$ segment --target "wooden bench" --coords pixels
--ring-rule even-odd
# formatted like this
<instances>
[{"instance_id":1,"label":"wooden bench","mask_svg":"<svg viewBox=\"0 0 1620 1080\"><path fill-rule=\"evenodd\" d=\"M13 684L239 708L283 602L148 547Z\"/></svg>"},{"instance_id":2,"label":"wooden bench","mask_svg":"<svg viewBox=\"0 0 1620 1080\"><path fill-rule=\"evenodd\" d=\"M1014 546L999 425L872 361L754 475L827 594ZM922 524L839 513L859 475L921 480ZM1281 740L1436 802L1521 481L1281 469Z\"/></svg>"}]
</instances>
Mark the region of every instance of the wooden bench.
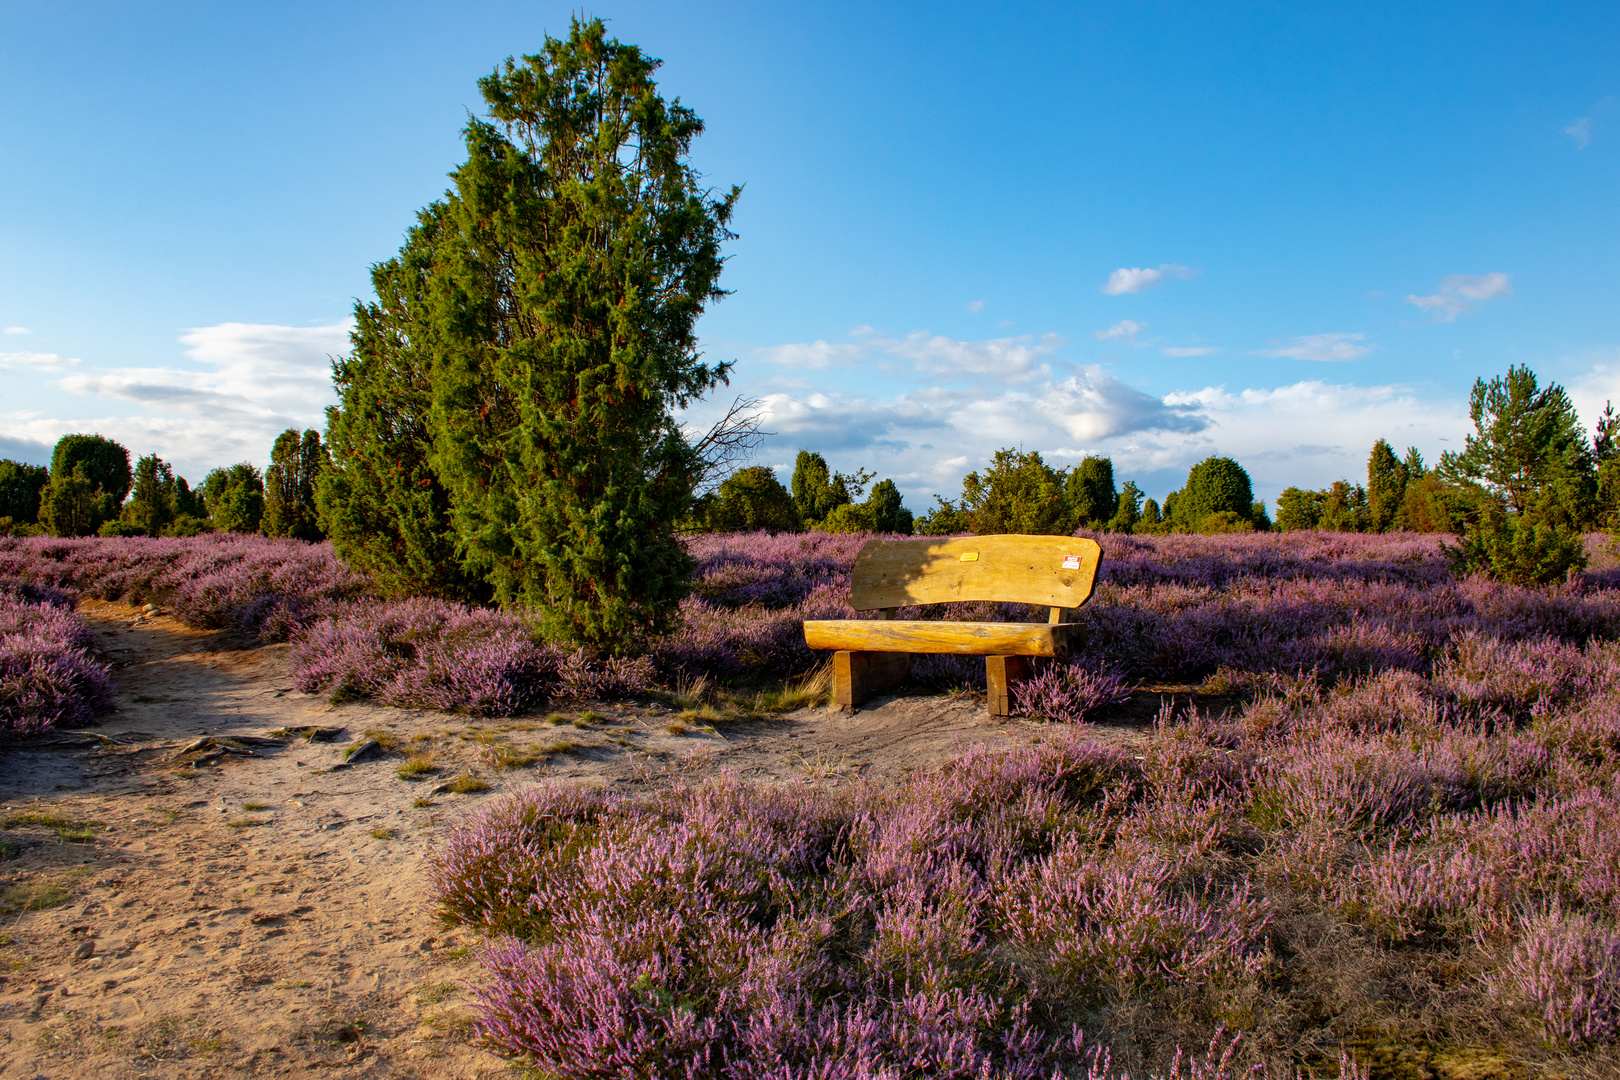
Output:
<instances>
[{"instance_id":1,"label":"wooden bench","mask_svg":"<svg viewBox=\"0 0 1620 1080\"><path fill-rule=\"evenodd\" d=\"M979 537L872 540L859 552L853 570L850 602L855 611L879 611L877 619L808 620L803 624L807 645L816 650L834 650L834 703L852 707L908 681L911 654L986 655L989 714L1010 715L1010 685L1029 675L1034 657L1064 657L1084 642L1080 625L1061 621L1065 609L1078 608L1090 598L1103 552L1095 541L1070 536L992 535ZM1050 607L1047 624L894 619L897 607L963 601L997 601Z\"/></svg>"}]
</instances>

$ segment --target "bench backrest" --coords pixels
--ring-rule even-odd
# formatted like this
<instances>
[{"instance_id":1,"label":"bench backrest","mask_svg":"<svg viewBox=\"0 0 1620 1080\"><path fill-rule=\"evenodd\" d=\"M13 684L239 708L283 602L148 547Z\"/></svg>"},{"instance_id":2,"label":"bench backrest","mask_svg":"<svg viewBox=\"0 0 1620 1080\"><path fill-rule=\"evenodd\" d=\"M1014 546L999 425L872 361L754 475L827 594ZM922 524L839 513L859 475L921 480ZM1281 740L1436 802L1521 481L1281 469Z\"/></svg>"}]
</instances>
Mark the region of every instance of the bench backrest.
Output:
<instances>
[{"instance_id":1,"label":"bench backrest","mask_svg":"<svg viewBox=\"0 0 1620 1080\"><path fill-rule=\"evenodd\" d=\"M974 537L868 541L857 556L852 575L851 606L859 611L961 601L1000 601L1061 608L1079 608L1091 595L1102 553L1098 543L1086 538L1040 535L991 535Z\"/></svg>"}]
</instances>

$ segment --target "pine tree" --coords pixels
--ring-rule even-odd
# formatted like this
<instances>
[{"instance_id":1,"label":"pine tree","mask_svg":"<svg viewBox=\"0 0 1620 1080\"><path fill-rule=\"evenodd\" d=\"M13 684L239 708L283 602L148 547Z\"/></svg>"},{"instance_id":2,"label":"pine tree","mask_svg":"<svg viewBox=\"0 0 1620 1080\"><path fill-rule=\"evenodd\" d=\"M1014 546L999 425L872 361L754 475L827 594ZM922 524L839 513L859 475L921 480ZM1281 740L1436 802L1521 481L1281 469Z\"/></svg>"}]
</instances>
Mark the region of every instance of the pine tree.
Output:
<instances>
[{"instance_id":1,"label":"pine tree","mask_svg":"<svg viewBox=\"0 0 1620 1080\"><path fill-rule=\"evenodd\" d=\"M1387 532L1392 528L1404 498L1409 477L1407 468L1395 455L1393 449L1387 441L1381 438L1375 442L1368 460L1368 481L1366 489L1368 521L1370 530L1376 532Z\"/></svg>"},{"instance_id":2,"label":"pine tree","mask_svg":"<svg viewBox=\"0 0 1620 1080\"><path fill-rule=\"evenodd\" d=\"M971 531L980 534L1031 534L1070 535L1076 527L1075 513L1066 489L1066 474L1048 466L1037 451L1028 452L1008 448L997 451L990 466L982 474L971 472L964 479L960 510L969 517Z\"/></svg>"},{"instance_id":3,"label":"pine tree","mask_svg":"<svg viewBox=\"0 0 1620 1080\"><path fill-rule=\"evenodd\" d=\"M795 532L801 529L799 513L792 497L776 476L775 471L767 466L754 466L738 470L721 483L709 505L706 520L707 528L717 531L765 530Z\"/></svg>"},{"instance_id":4,"label":"pine tree","mask_svg":"<svg viewBox=\"0 0 1620 1080\"><path fill-rule=\"evenodd\" d=\"M1595 470L1592 452L1567 393L1556 383L1540 389L1536 375L1527 367L1510 367L1506 376L1476 381L1470 397L1470 414L1476 432L1467 436L1464 452L1443 454L1438 472L1450 483L1475 487L1498 502L1512 516L1530 513L1539 520L1575 529L1590 510L1595 489Z\"/></svg>"}]
</instances>

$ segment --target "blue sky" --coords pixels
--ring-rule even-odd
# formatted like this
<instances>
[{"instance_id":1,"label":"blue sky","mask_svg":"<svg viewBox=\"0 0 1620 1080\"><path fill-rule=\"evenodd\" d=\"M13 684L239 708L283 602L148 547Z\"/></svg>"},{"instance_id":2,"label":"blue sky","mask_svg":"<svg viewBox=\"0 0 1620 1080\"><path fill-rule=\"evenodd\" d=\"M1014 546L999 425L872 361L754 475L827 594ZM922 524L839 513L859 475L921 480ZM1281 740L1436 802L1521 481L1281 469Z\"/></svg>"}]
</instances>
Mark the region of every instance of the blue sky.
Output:
<instances>
[{"instance_id":1,"label":"blue sky","mask_svg":"<svg viewBox=\"0 0 1620 1080\"><path fill-rule=\"evenodd\" d=\"M1260 495L1360 474L1376 437L1435 456L1463 440L1470 383L1520 362L1569 387L1588 422L1620 388L1620 11L1611 4L822 4L618 4L587 9L665 63L659 79L708 123L693 160L714 184L745 183L723 285L734 291L700 325L709 358L736 360L732 390L766 403L765 464L786 465L800 446L895 479L919 511L1004 445L1040 450L1058 465L1095 452L1161 499L1202 456L1227 452L1248 466ZM93 429L174 461L193 480L216 464L265 459L276 431L318 423L331 397L325 357L343 350L353 299L368 296L368 266L394 253L416 210L444 190L481 74L567 28L570 6L541 3L7 4L0 13L0 455L41 461L64 432Z\"/></svg>"}]
</instances>

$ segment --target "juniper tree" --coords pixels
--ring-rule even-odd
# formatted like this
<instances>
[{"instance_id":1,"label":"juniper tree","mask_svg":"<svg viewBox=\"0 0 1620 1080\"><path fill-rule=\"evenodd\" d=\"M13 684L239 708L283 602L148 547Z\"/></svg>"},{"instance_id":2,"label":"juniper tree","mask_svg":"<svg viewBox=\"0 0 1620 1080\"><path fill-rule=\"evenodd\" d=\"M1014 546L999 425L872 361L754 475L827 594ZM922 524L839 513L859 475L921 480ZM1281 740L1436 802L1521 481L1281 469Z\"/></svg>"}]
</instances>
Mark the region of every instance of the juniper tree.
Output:
<instances>
[{"instance_id":1,"label":"juniper tree","mask_svg":"<svg viewBox=\"0 0 1620 1080\"><path fill-rule=\"evenodd\" d=\"M1234 459L1212 455L1193 466L1183 489L1173 493L1166 499L1166 516L1173 521L1177 531L1197 532L1207 516L1220 513L1232 513L1240 520L1254 522L1257 511L1249 475Z\"/></svg>"},{"instance_id":2,"label":"juniper tree","mask_svg":"<svg viewBox=\"0 0 1620 1080\"><path fill-rule=\"evenodd\" d=\"M1087 456L1076 466L1069 471L1066 480L1066 491L1076 525L1102 529L1113 517L1117 509L1119 496L1115 484L1111 459L1097 456Z\"/></svg>"},{"instance_id":3,"label":"juniper tree","mask_svg":"<svg viewBox=\"0 0 1620 1080\"><path fill-rule=\"evenodd\" d=\"M447 227L447 205L437 202L420 212L398 255L371 268L375 302L356 304L350 354L334 361L333 378L341 404L327 412L327 442L330 464L317 481L315 495L319 526L346 560L367 574L387 596L428 595L467 600L488 600L489 586L463 567L450 513L450 496L431 459L432 437L429 430L435 330L434 272L439 241Z\"/></svg>"},{"instance_id":4,"label":"juniper tree","mask_svg":"<svg viewBox=\"0 0 1620 1080\"><path fill-rule=\"evenodd\" d=\"M575 21L567 41L547 38L540 53L513 60L479 82L492 120L471 120L466 129L467 161L453 173L432 280L431 464L450 495L451 516L463 564L489 582L500 600L529 606L552 636L620 645L628 632L667 625L685 589L691 563L673 528L688 508L699 461L673 415L726 378L728 366L705 364L693 328L708 302L720 297L721 247L739 188L717 196L703 187L687 156L703 125L693 111L660 96L652 76L659 62L607 36L601 20Z\"/></svg>"},{"instance_id":5,"label":"juniper tree","mask_svg":"<svg viewBox=\"0 0 1620 1080\"><path fill-rule=\"evenodd\" d=\"M265 507L262 525L266 535L316 541L323 535L317 519L314 490L325 456L318 431L307 430L300 434L296 428L289 428L276 438L272 448L271 463L264 473Z\"/></svg>"}]
</instances>

